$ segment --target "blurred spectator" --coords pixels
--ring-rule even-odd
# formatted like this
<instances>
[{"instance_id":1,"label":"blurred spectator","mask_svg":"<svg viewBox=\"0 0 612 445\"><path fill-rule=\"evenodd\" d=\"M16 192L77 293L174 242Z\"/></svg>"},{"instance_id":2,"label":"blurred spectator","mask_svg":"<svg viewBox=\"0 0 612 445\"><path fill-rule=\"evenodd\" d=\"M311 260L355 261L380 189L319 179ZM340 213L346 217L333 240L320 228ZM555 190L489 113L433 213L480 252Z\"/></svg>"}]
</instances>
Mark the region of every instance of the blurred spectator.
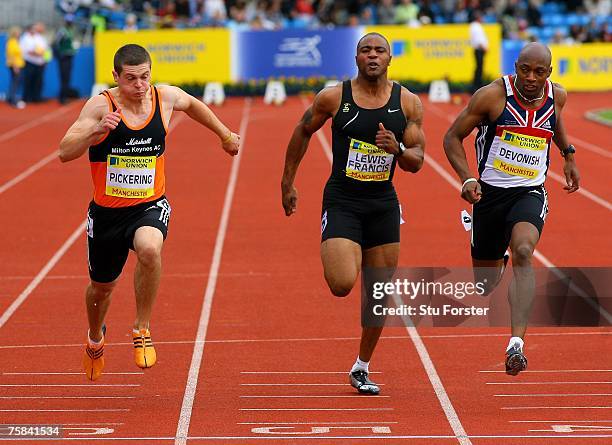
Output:
<instances>
[{"instance_id":1,"label":"blurred spectator","mask_svg":"<svg viewBox=\"0 0 612 445\"><path fill-rule=\"evenodd\" d=\"M395 24L395 8L393 4L393 0L381 0L379 4L377 9L378 23L382 25Z\"/></svg>"},{"instance_id":2,"label":"blurred spectator","mask_svg":"<svg viewBox=\"0 0 612 445\"><path fill-rule=\"evenodd\" d=\"M45 57L49 49L48 43L46 39L43 35L45 31L44 23L38 22L29 27L27 31L22 36L19 42L25 62L23 82L24 88L23 100L26 102L38 102L42 101L42 96L43 77L45 66L47 61Z\"/></svg>"},{"instance_id":3,"label":"blurred spectator","mask_svg":"<svg viewBox=\"0 0 612 445\"><path fill-rule=\"evenodd\" d=\"M581 43L585 41L586 39L586 32L583 26L577 25L572 25L570 28L569 38L570 38L572 42L577 43Z\"/></svg>"},{"instance_id":4,"label":"blurred spectator","mask_svg":"<svg viewBox=\"0 0 612 445\"><path fill-rule=\"evenodd\" d=\"M607 43L612 42L612 32L610 31L610 27L605 21L601 26L601 41Z\"/></svg>"},{"instance_id":5,"label":"blurred spectator","mask_svg":"<svg viewBox=\"0 0 612 445\"><path fill-rule=\"evenodd\" d=\"M483 84L483 74L484 58L487 51L489 42L482 25L482 13L479 11L475 11L473 15L473 20L470 24L469 28L470 36L470 46L474 49L475 65L475 69L472 88L473 92L479 89Z\"/></svg>"},{"instance_id":6,"label":"blurred spectator","mask_svg":"<svg viewBox=\"0 0 612 445\"><path fill-rule=\"evenodd\" d=\"M9 37L6 44L6 64L9 70L10 82L7 98L7 102L11 105L21 109L25 107L25 103L17 98L18 91L21 84L22 72L25 64L19 43L19 38L21 34L21 29L18 27L11 27L9 31Z\"/></svg>"},{"instance_id":7,"label":"blurred spectator","mask_svg":"<svg viewBox=\"0 0 612 445\"><path fill-rule=\"evenodd\" d=\"M457 0L440 0L440 6L444 19L448 22L452 23L454 18L454 12L456 8L457 4Z\"/></svg>"},{"instance_id":8,"label":"blurred spectator","mask_svg":"<svg viewBox=\"0 0 612 445\"><path fill-rule=\"evenodd\" d=\"M419 5L414 4L413 0L401 0L401 3L396 7L395 12L395 22L398 24L409 24L413 25L418 23L417 19L419 11Z\"/></svg>"},{"instance_id":9,"label":"blurred spectator","mask_svg":"<svg viewBox=\"0 0 612 445\"><path fill-rule=\"evenodd\" d=\"M58 101L62 104L66 103L67 99L76 96L70 86L71 75L73 62L73 58L75 53L74 42L73 21L74 17L71 15L67 15L64 20L64 24L58 29L52 45L55 58L58 60L60 80L60 89Z\"/></svg>"},{"instance_id":10,"label":"blurred spectator","mask_svg":"<svg viewBox=\"0 0 612 445\"><path fill-rule=\"evenodd\" d=\"M362 10L358 20L361 25L375 25L376 23L374 16L374 13L372 8L367 7Z\"/></svg>"},{"instance_id":11,"label":"blurred spectator","mask_svg":"<svg viewBox=\"0 0 612 445\"><path fill-rule=\"evenodd\" d=\"M587 12L589 14L592 16L598 16L609 17L612 11L612 0L584 0L584 5Z\"/></svg>"},{"instance_id":12,"label":"blurred spectator","mask_svg":"<svg viewBox=\"0 0 612 445\"><path fill-rule=\"evenodd\" d=\"M130 13L126 15L125 22L123 29L123 31L130 32L134 32L138 31L138 25L137 18L136 14L132 13Z\"/></svg>"},{"instance_id":13,"label":"blurred spectator","mask_svg":"<svg viewBox=\"0 0 612 445\"><path fill-rule=\"evenodd\" d=\"M237 29L248 29L248 22L246 18L246 4L244 0L238 0L230 9L230 20L231 18L230 26Z\"/></svg>"},{"instance_id":14,"label":"blurred spectator","mask_svg":"<svg viewBox=\"0 0 612 445\"><path fill-rule=\"evenodd\" d=\"M227 18L227 11L225 2L222 0L204 0L204 8L203 12L205 17L205 21L210 22L216 23L220 23L224 22Z\"/></svg>"},{"instance_id":15,"label":"blurred spectator","mask_svg":"<svg viewBox=\"0 0 612 445\"><path fill-rule=\"evenodd\" d=\"M537 4L533 0L529 0L527 5L526 16L528 22L528 26L532 26L541 27L542 25L541 13Z\"/></svg>"},{"instance_id":16,"label":"blurred spectator","mask_svg":"<svg viewBox=\"0 0 612 445\"><path fill-rule=\"evenodd\" d=\"M435 15L433 10L431 6L431 0L422 0L422 3L418 13L418 20L423 24L431 24L435 23Z\"/></svg>"},{"instance_id":17,"label":"blurred spectator","mask_svg":"<svg viewBox=\"0 0 612 445\"><path fill-rule=\"evenodd\" d=\"M469 16L467 6L467 2L464 0L458 0L452 21L455 23L467 23Z\"/></svg>"},{"instance_id":18,"label":"blurred spectator","mask_svg":"<svg viewBox=\"0 0 612 445\"><path fill-rule=\"evenodd\" d=\"M583 6L583 0L565 0L564 2L565 8L567 12L575 12L582 8Z\"/></svg>"}]
</instances>

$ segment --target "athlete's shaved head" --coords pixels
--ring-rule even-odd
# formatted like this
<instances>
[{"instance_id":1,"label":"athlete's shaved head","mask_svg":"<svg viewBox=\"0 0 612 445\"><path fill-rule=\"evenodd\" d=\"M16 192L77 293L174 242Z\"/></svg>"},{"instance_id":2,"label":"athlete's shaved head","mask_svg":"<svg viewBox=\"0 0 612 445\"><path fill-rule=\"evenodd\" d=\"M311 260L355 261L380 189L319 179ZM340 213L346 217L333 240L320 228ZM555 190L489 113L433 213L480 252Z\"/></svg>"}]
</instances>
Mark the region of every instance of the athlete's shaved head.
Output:
<instances>
[{"instance_id":1,"label":"athlete's shaved head","mask_svg":"<svg viewBox=\"0 0 612 445\"><path fill-rule=\"evenodd\" d=\"M521 51L517 60L519 64L524 62L533 63L533 62L538 63L544 64L546 66L550 66L552 61L552 55L550 50L547 46L537 42L532 42L525 45Z\"/></svg>"},{"instance_id":2,"label":"athlete's shaved head","mask_svg":"<svg viewBox=\"0 0 612 445\"><path fill-rule=\"evenodd\" d=\"M363 43L371 37L378 37L383 40L386 47L389 52L390 52L390 45L386 37L383 35L377 32L371 32L366 34L360 38L357 44L357 52L358 52Z\"/></svg>"}]
</instances>

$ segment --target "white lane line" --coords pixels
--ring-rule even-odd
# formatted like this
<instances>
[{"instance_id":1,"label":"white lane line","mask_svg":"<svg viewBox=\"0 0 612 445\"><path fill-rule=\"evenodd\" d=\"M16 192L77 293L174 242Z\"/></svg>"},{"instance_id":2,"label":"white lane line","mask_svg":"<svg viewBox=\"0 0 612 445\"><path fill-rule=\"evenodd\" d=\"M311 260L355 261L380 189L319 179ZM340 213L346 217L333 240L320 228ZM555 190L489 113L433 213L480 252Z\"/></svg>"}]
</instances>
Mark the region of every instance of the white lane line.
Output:
<instances>
[{"instance_id":1,"label":"white lane line","mask_svg":"<svg viewBox=\"0 0 612 445\"><path fill-rule=\"evenodd\" d=\"M366 424L397 424L400 422L392 422L370 421L340 422L335 422L322 421L318 422L236 422L236 424L241 425L343 425Z\"/></svg>"},{"instance_id":2,"label":"white lane line","mask_svg":"<svg viewBox=\"0 0 612 445\"><path fill-rule=\"evenodd\" d=\"M520 373L566 373L595 372L612 372L612 370L605 369L575 369L573 370L529 370L523 371ZM505 373L505 371L501 370L481 370L480 373Z\"/></svg>"},{"instance_id":3,"label":"white lane line","mask_svg":"<svg viewBox=\"0 0 612 445\"><path fill-rule=\"evenodd\" d=\"M58 154L58 150L54 150L54 151L43 158L16 176L6 182L0 186L0 195L12 187L25 179L46 165L53 160L57 158Z\"/></svg>"},{"instance_id":4,"label":"white lane line","mask_svg":"<svg viewBox=\"0 0 612 445\"><path fill-rule=\"evenodd\" d=\"M281 338L263 339L246 339L206 340L206 344L248 343L269 342L302 342L325 341L350 341L359 340L361 337L330 337L328 338L291 338L285 339ZM492 334L460 334L438 335L421 335L421 338L436 339L457 339L487 337L507 337L507 334ZM569 332L529 333L530 337L535 336L561 336L594 335L599 336L612 335L612 331ZM83 347L82 343L71 343L69 344L43 344L21 345L0 345L0 350L5 349L67 347ZM156 341L156 344L164 344L175 345L186 344L191 345L197 343L197 341L191 340L179 340L175 341ZM388 340L405 340L409 339L409 335L402 335L400 336L381 336L381 339ZM109 346L132 346L132 343L124 342L112 342L106 344ZM481 372L498 372L505 373L505 371L478 371ZM522 371L522 373L533 372L539 371ZM371 372L375 374L378 372Z\"/></svg>"},{"instance_id":5,"label":"white lane line","mask_svg":"<svg viewBox=\"0 0 612 445\"><path fill-rule=\"evenodd\" d=\"M389 398L389 395L379 395L375 397L363 397L363 395L241 395L240 398L360 398L364 400L374 400L380 398Z\"/></svg>"},{"instance_id":6,"label":"white lane line","mask_svg":"<svg viewBox=\"0 0 612 445\"><path fill-rule=\"evenodd\" d=\"M565 424L578 423L612 423L612 420L510 420L509 423L561 423Z\"/></svg>"},{"instance_id":7,"label":"white lane line","mask_svg":"<svg viewBox=\"0 0 612 445\"><path fill-rule=\"evenodd\" d=\"M349 374L345 371L244 371L240 373L243 374L299 374ZM382 374L382 372L377 372L373 371L368 374Z\"/></svg>"},{"instance_id":8,"label":"white lane line","mask_svg":"<svg viewBox=\"0 0 612 445\"><path fill-rule=\"evenodd\" d=\"M608 393L566 393L562 394L495 394L494 397L580 397L584 396L591 397L608 397L612 396L612 394Z\"/></svg>"},{"instance_id":9,"label":"white lane line","mask_svg":"<svg viewBox=\"0 0 612 445\"><path fill-rule=\"evenodd\" d=\"M0 409L0 412L129 412L131 409L112 409L107 409Z\"/></svg>"},{"instance_id":10,"label":"white lane line","mask_svg":"<svg viewBox=\"0 0 612 445\"><path fill-rule=\"evenodd\" d=\"M83 371L79 372L3 372L2 375L83 375ZM144 372L105 372L104 375L144 375Z\"/></svg>"},{"instance_id":11,"label":"white lane line","mask_svg":"<svg viewBox=\"0 0 612 445\"><path fill-rule=\"evenodd\" d=\"M573 140L579 147L583 147L593 152L608 158L612 158L612 152L609 151L595 144L590 143L583 140L574 136L568 135L569 139Z\"/></svg>"},{"instance_id":12,"label":"white lane line","mask_svg":"<svg viewBox=\"0 0 612 445\"><path fill-rule=\"evenodd\" d=\"M241 383L240 386L348 386L348 383ZM386 384L382 383L383 384L376 384L379 386L383 386Z\"/></svg>"},{"instance_id":13,"label":"white lane line","mask_svg":"<svg viewBox=\"0 0 612 445\"><path fill-rule=\"evenodd\" d=\"M175 445L186 445L190 422L197 386L199 373L203 357L206 337L222 254L225 237L230 215L241 160L243 156L251 107L251 99L246 97L239 130L241 137L240 152L233 161L226 190L222 213L216 238L212 261L210 267L208 280L204 296L204 300L198 325L196 340L193 352L180 414L176 434Z\"/></svg>"},{"instance_id":14,"label":"white lane line","mask_svg":"<svg viewBox=\"0 0 612 445\"><path fill-rule=\"evenodd\" d=\"M393 411L395 408L240 408L239 411Z\"/></svg>"},{"instance_id":15,"label":"white lane line","mask_svg":"<svg viewBox=\"0 0 612 445\"><path fill-rule=\"evenodd\" d=\"M349 436L329 436L317 435L315 439L324 439L329 441L346 440L396 440L411 440L415 439L424 440L439 440L456 439L456 436L448 435L398 435L394 436L386 434L387 435ZM468 438L479 439L538 439L542 438L563 439L580 439L584 438L599 439L612 438L612 435L598 434L599 435L587 434L554 434L550 435L536 434L530 435L472 435ZM279 435L274 437L264 436L191 436L187 437L188 440L213 441L231 441L235 440L245 442L245 441L270 440L284 440L293 442L300 439L305 440L312 440L313 436L302 436L292 435L283 436ZM87 437L87 441L122 441L126 443L130 442L139 441L151 442L154 441L174 441L176 437L137 437L133 436L127 437L95 437ZM60 438L51 440L85 440L81 438ZM9 440L20 440L18 439L6 439Z\"/></svg>"},{"instance_id":16,"label":"white lane line","mask_svg":"<svg viewBox=\"0 0 612 445\"><path fill-rule=\"evenodd\" d=\"M142 385L138 384L0 384L0 387L86 387L90 388L111 387L138 387Z\"/></svg>"},{"instance_id":17,"label":"white lane line","mask_svg":"<svg viewBox=\"0 0 612 445\"><path fill-rule=\"evenodd\" d=\"M458 440L460 445L470 445L472 444L453 406L428 352L416 328L410 322L406 329L415 347L435 393L449 423ZM333 155L332 150L327 140L322 135L322 131L318 131L319 139L323 150L326 154L329 161L333 163ZM301 98L304 105L305 99Z\"/></svg>"},{"instance_id":18,"label":"white lane line","mask_svg":"<svg viewBox=\"0 0 612 445\"><path fill-rule=\"evenodd\" d=\"M582 335L612 335L612 331L595 331L579 332L572 331L568 332L557 332L539 333L535 332L528 335L531 336L562 336L569 335L567 336ZM472 337L507 337L509 334L498 334L492 333L490 334L457 334L435 335L421 335L422 338L453 338L460 339ZM535 371L521 371L522 373L529 372L537 372ZM506 372L504 371L495 371L498 372Z\"/></svg>"},{"instance_id":19,"label":"white lane line","mask_svg":"<svg viewBox=\"0 0 612 445\"><path fill-rule=\"evenodd\" d=\"M135 396L0 396L0 399L135 399Z\"/></svg>"},{"instance_id":20,"label":"white lane line","mask_svg":"<svg viewBox=\"0 0 612 445\"><path fill-rule=\"evenodd\" d=\"M511 407L502 407L501 410L510 410L531 409L612 409L612 406L513 406Z\"/></svg>"},{"instance_id":21,"label":"white lane line","mask_svg":"<svg viewBox=\"0 0 612 445\"><path fill-rule=\"evenodd\" d=\"M486 382L487 385L554 385L575 384L612 384L612 381L553 381L551 382Z\"/></svg>"},{"instance_id":22,"label":"white lane line","mask_svg":"<svg viewBox=\"0 0 612 445\"><path fill-rule=\"evenodd\" d=\"M84 235L85 227L85 222L83 221L56 252L35 277L21 293L11 304L0 317L0 327L1 329L15 312L44 279L51 269L56 265L66 252L67 252L77 239Z\"/></svg>"},{"instance_id":23,"label":"white lane line","mask_svg":"<svg viewBox=\"0 0 612 445\"><path fill-rule=\"evenodd\" d=\"M35 127L64 114L71 109L74 104L79 102L76 102L71 104L65 105L60 108L53 111L43 116L30 121L19 126L0 135L0 143L10 139L30 129Z\"/></svg>"},{"instance_id":24,"label":"white lane line","mask_svg":"<svg viewBox=\"0 0 612 445\"><path fill-rule=\"evenodd\" d=\"M257 272L225 272L217 274L222 277L242 277L246 276L250 277L263 276L268 277L273 275L271 273ZM198 278L208 277L208 273L169 273L164 275L164 279L171 278ZM84 274L82 275L55 275L49 274L46 279L49 280L88 280L89 276ZM30 275L15 275L13 276L0 276L0 281L19 280L28 280L34 277Z\"/></svg>"},{"instance_id":25,"label":"white lane line","mask_svg":"<svg viewBox=\"0 0 612 445\"><path fill-rule=\"evenodd\" d=\"M612 210L612 203L597 195L589 191L582 186L581 186L577 193L579 193L583 195L589 199L595 202L608 210ZM548 177L549 176L561 184L566 185L566 182L564 177L550 170L549 169L548 173Z\"/></svg>"},{"instance_id":26,"label":"white lane line","mask_svg":"<svg viewBox=\"0 0 612 445\"><path fill-rule=\"evenodd\" d=\"M471 445L472 443L468 437L466 432L447 393L428 352L416 328L412 324L411 318L410 323L406 328L414 344L436 395L448 421L460 445ZM399 297L394 295L394 299L398 305Z\"/></svg>"}]
</instances>

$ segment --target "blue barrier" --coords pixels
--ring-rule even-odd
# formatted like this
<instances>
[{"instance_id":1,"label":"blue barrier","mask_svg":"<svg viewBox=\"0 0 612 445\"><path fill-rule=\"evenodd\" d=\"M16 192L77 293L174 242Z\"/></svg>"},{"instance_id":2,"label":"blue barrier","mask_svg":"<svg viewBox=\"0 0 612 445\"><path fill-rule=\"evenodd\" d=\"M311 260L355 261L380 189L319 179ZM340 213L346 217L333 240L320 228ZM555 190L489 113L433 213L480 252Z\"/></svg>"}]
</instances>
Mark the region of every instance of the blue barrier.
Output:
<instances>
[{"instance_id":1,"label":"blue barrier","mask_svg":"<svg viewBox=\"0 0 612 445\"><path fill-rule=\"evenodd\" d=\"M81 47L77 52L73 60L73 65L71 81L71 86L77 90L81 96L88 97L94 82L94 52L93 47ZM58 97L60 88L59 71L58 61L54 59L47 64L44 74L42 96L47 99ZM7 94L9 83L9 72L6 66L6 54L4 50L6 46L7 34L0 34L0 62L0 94L5 95Z\"/></svg>"},{"instance_id":2,"label":"blue barrier","mask_svg":"<svg viewBox=\"0 0 612 445\"><path fill-rule=\"evenodd\" d=\"M236 80L253 79L266 79L272 77L289 77L293 76L302 78L323 76L336 78L351 77L356 74L355 62L356 44L362 33L361 27L330 30L284 30L271 32L259 31L236 31L232 39L233 59L233 76Z\"/></svg>"},{"instance_id":3,"label":"blue barrier","mask_svg":"<svg viewBox=\"0 0 612 445\"><path fill-rule=\"evenodd\" d=\"M525 42L512 40L504 40L502 43L502 70L504 75L509 74L513 74L515 70L514 64L521 50L525 44Z\"/></svg>"}]
</instances>

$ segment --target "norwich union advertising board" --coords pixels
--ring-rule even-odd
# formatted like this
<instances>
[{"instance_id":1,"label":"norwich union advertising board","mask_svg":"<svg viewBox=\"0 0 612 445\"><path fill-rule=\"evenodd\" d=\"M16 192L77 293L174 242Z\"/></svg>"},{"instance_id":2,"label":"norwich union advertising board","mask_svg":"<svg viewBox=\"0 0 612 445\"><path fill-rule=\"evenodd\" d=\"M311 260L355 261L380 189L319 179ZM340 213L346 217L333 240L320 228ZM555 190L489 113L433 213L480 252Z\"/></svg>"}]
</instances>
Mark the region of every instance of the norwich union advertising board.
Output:
<instances>
[{"instance_id":1,"label":"norwich union advertising board","mask_svg":"<svg viewBox=\"0 0 612 445\"><path fill-rule=\"evenodd\" d=\"M374 26L365 28L365 32L378 32L387 37L391 45L393 59L389 68L389 77L398 80L407 79L426 82L438 79L446 79L456 82L472 82L475 68L474 52L470 45L469 25L430 25L417 28L412 28L405 26ZM484 62L484 77L494 78L499 77L501 70L500 48L501 42L501 29L498 24L483 25L489 44L489 49L486 54Z\"/></svg>"},{"instance_id":2,"label":"norwich union advertising board","mask_svg":"<svg viewBox=\"0 0 612 445\"><path fill-rule=\"evenodd\" d=\"M225 29L195 29L191 30L144 30L130 34L120 31L109 31L95 34L95 63L96 83L114 84L112 74L114 53L123 45L128 42L141 45L147 49L151 55L153 67L152 76L154 82L162 82L174 84L215 81L224 82L230 81L230 32Z\"/></svg>"},{"instance_id":3,"label":"norwich union advertising board","mask_svg":"<svg viewBox=\"0 0 612 445\"><path fill-rule=\"evenodd\" d=\"M600 44L565 45L551 45L553 71L551 75L551 80L558 82L569 91L607 91L612 90L612 44L598 43Z\"/></svg>"}]
</instances>

